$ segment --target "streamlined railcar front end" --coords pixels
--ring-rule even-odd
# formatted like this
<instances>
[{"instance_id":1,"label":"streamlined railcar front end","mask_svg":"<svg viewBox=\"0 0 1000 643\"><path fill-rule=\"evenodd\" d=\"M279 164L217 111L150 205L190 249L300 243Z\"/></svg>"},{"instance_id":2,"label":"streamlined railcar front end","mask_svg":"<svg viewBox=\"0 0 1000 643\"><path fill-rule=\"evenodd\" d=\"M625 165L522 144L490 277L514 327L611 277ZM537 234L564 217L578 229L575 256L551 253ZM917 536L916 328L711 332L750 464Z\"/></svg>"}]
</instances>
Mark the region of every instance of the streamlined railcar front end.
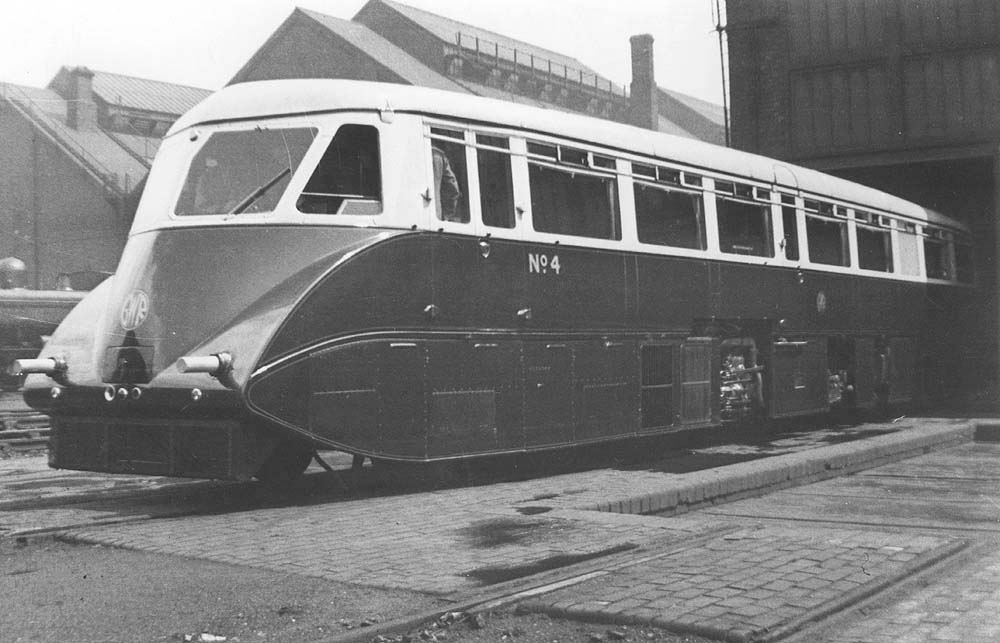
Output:
<instances>
[{"instance_id":1,"label":"streamlined railcar front end","mask_svg":"<svg viewBox=\"0 0 1000 643\"><path fill-rule=\"evenodd\" d=\"M291 314L319 285L333 280L354 257L405 231L384 225L383 191L396 183L382 184L380 165L380 118L376 111L352 114L266 118L184 126L167 138L160 149L116 274L88 295L64 320L36 360L21 360L15 368L25 374L24 395L28 404L53 416L49 464L55 468L229 479L290 473L305 467L315 445L294 427L276 425L265 417L274 409L248 407L245 391L255 372L276 356L269 347ZM357 302L340 302L341 308L350 309Z\"/></svg>"}]
</instances>

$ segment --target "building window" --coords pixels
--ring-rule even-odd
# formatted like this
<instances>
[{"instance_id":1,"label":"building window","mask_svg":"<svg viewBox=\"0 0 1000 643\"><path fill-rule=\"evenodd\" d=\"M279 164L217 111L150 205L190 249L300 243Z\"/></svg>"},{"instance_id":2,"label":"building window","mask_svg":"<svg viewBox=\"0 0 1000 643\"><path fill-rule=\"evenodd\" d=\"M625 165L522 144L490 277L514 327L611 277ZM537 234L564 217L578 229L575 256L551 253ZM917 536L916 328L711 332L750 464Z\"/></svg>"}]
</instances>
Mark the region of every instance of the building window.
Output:
<instances>
[{"instance_id":1,"label":"building window","mask_svg":"<svg viewBox=\"0 0 1000 643\"><path fill-rule=\"evenodd\" d=\"M635 181L633 189L634 193L638 240L643 243L701 250L706 249L703 204L701 194L666 189Z\"/></svg>"},{"instance_id":2,"label":"building window","mask_svg":"<svg viewBox=\"0 0 1000 643\"><path fill-rule=\"evenodd\" d=\"M373 126L351 124L340 127L306 185L297 202L297 208L304 213L320 214L373 215L381 212L381 187L378 130Z\"/></svg>"}]
</instances>

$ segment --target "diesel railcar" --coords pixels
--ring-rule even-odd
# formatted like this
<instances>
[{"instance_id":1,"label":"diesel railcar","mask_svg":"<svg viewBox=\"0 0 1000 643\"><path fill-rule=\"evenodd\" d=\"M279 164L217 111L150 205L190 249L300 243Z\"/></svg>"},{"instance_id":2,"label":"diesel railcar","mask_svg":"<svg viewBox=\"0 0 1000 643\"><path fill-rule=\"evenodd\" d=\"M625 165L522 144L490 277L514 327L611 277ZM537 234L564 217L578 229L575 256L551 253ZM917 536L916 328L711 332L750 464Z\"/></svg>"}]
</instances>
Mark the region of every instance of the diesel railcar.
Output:
<instances>
[{"instance_id":1,"label":"diesel railcar","mask_svg":"<svg viewBox=\"0 0 1000 643\"><path fill-rule=\"evenodd\" d=\"M953 348L937 328L972 295L969 229L956 220L887 194L779 161L583 116L420 88L337 80L289 80L239 84L214 94L175 123L158 152L119 268L72 311L36 360L23 360L25 400L53 417L50 465L59 468L232 479L298 474L318 447L381 460L423 462L558 448L752 420L821 413L836 405L864 406L919 400Z\"/></svg>"}]
</instances>

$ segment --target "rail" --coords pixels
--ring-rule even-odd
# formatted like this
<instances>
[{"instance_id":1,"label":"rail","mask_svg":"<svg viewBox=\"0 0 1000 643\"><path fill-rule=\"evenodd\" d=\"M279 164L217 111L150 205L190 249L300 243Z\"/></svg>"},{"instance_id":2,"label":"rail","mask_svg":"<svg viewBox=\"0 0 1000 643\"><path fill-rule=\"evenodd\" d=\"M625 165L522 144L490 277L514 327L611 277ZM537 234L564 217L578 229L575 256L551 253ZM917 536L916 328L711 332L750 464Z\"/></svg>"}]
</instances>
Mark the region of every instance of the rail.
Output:
<instances>
[{"instance_id":1,"label":"rail","mask_svg":"<svg viewBox=\"0 0 1000 643\"><path fill-rule=\"evenodd\" d=\"M457 32L455 44L459 56L469 51L478 61L495 66L505 64L514 67L526 67L534 73L542 73L556 80L568 83L573 83L618 97L629 98L627 89L584 69L572 67L556 61L473 35Z\"/></svg>"},{"instance_id":2,"label":"rail","mask_svg":"<svg viewBox=\"0 0 1000 643\"><path fill-rule=\"evenodd\" d=\"M31 410L23 409L7 410L0 412L0 454L29 451L33 452L47 447L50 434L50 421L48 416Z\"/></svg>"}]
</instances>

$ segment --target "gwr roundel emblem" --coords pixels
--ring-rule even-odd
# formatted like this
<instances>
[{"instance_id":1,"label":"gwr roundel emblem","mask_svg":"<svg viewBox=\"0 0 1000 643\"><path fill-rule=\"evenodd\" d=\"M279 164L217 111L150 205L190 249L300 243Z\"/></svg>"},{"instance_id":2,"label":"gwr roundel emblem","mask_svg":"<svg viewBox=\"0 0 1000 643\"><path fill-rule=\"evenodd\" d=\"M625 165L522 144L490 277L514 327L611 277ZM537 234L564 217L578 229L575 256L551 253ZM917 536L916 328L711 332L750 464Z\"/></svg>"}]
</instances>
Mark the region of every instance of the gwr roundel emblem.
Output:
<instances>
[{"instance_id":1,"label":"gwr roundel emblem","mask_svg":"<svg viewBox=\"0 0 1000 643\"><path fill-rule=\"evenodd\" d=\"M123 329L128 331L134 330L143 324L147 317L149 310L149 297L143 290L134 290L129 294L124 303L120 313L120 322Z\"/></svg>"}]
</instances>

